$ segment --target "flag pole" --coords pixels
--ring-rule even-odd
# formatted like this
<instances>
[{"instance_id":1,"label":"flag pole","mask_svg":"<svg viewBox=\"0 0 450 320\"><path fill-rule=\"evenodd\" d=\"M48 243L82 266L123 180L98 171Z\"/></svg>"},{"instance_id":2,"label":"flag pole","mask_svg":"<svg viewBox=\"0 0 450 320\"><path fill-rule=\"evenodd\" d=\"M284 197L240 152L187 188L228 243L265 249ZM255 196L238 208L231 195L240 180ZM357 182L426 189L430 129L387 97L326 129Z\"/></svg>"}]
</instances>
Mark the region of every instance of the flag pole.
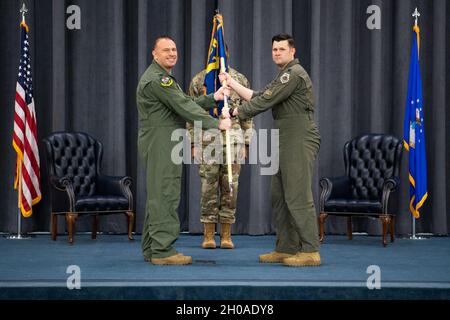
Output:
<instances>
[{"instance_id":1,"label":"flag pole","mask_svg":"<svg viewBox=\"0 0 450 320\"><path fill-rule=\"evenodd\" d=\"M21 215L22 185L22 181L21 177L22 173L22 162L17 159L17 164L16 162L17 170L17 177L19 185L18 190L18 222L17 235L12 235L5 237L8 239L15 240L30 239L30 236L26 236L21 234L21 219L22 219ZM25 5L25 3L23 3L20 13L22 14L22 23L25 24L25 15L28 11Z\"/></svg>"},{"instance_id":2,"label":"flag pole","mask_svg":"<svg viewBox=\"0 0 450 320\"><path fill-rule=\"evenodd\" d=\"M21 175L21 163L18 158L17 161L17 169L18 169L17 173L17 177L19 185L18 188L18 220L17 235L12 235L12 234L6 237L7 239L14 240L28 239L30 237L22 236L21 233L21 211L20 207L21 201L22 188Z\"/></svg>"},{"instance_id":3,"label":"flag pole","mask_svg":"<svg viewBox=\"0 0 450 320\"><path fill-rule=\"evenodd\" d=\"M228 181L230 192L229 196L230 204L230 208L235 208L236 206L234 194L234 188L232 172L232 168L231 145L231 141L229 129L225 131L226 139L226 157L227 165ZM224 58L220 58L220 72L226 72L226 67L225 63ZM224 108L229 110L228 97L224 94ZM221 85L227 87L226 79ZM216 8L216 15L220 14L217 6Z\"/></svg>"},{"instance_id":4,"label":"flag pole","mask_svg":"<svg viewBox=\"0 0 450 320\"><path fill-rule=\"evenodd\" d=\"M6 238L11 239L19 240L26 239L30 239L30 237L21 234L21 218L22 220L21 214L21 210L22 190L22 181L21 176L22 172L21 167L22 167L22 163L18 161L17 165L18 167L18 184L19 182L18 191L18 224L17 235L11 235Z\"/></svg>"},{"instance_id":5,"label":"flag pole","mask_svg":"<svg viewBox=\"0 0 450 320\"><path fill-rule=\"evenodd\" d=\"M232 167L231 148L230 133L228 129L227 129L225 133L226 133L226 158L227 164L228 180L230 192L230 207L233 208L235 207L234 198L234 190L232 174ZM221 72L226 72L225 67L225 63L223 59L223 57L220 62L220 66ZM224 108L229 109L228 102L228 98L225 94L224 97ZM227 80L225 80L222 85L227 87L226 81Z\"/></svg>"},{"instance_id":6,"label":"flag pole","mask_svg":"<svg viewBox=\"0 0 450 320\"><path fill-rule=\"evenodd\" d=\"M411 213L412 221L412 234L409 238L409 239L414 240L421 240L426 239L425 237L417 236L416 233L416 219L414 215L412 214ZM420 14L417 9L417 7L416 6L415 10L412 15L414 17L415 21L415 25L417 28L418 24L418 18L420 15Z\"/></svg>"},{"instance_id":7,"label":"flag pole","mask_svg":"<svg viewBox=\"0 0 450 320\"><path fill-rule=\"evenodd\" d=\"M425 238L417 236L416 237L416 233L415 231L416 227L415 222L415 218L412 214L412 234L409 238L409 239L414 240L421 240Z\"/></svg>"}]
</instances>

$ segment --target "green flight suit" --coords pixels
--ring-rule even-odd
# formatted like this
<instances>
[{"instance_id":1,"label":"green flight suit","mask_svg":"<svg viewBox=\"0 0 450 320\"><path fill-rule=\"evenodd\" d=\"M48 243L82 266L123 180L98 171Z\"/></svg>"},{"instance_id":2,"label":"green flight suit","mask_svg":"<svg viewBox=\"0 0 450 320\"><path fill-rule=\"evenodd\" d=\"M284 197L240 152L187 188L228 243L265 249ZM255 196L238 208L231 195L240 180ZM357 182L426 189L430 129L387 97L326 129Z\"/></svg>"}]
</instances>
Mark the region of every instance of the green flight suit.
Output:
<instances>
[{"instance_id":1,"label":"green flight suit","mask_svg":"<svg viewBox=\"0 0 450 320\"><path fill-rule=\"evenodd\" d=\"M142 250L145 258L163 258L178 254L173 245L179 235L180 225L177 210L180 202L182 165L176 164L171 159L172 148L180 142L171 140L172 132L177 129L185 129L185 122L201 121L204 129L218 128L218 120L212 118L206 110L215 106L213 95L203 96L196 98L189 97L181 90L174 77L154 61L142 76L137 87L137 103L139 119L138 150L146 171L147 198L142 237Z\"/></svg>"},{"instance_id":2,"label":"green flight suit","mask_svg":"<svg viewBox=\"0 0 450 320\"><path fill-rule=\"evenodd\" d=\"M239 117L245 119L271 108L274 120L274 128L279 130L279 170L272 178L272 204L276 217L277 233L276 252L294 254L298 252L319 252L319 244L316 213L314 205L311 187L314 163L320 146L320 137L318 129L313 119L314 104L313 100L312 83L307 73L299 63L298 59L294 59L280 71L277 77L262 92L254 92L251 100L239 107Z\"/></svg>"}]
</instances>

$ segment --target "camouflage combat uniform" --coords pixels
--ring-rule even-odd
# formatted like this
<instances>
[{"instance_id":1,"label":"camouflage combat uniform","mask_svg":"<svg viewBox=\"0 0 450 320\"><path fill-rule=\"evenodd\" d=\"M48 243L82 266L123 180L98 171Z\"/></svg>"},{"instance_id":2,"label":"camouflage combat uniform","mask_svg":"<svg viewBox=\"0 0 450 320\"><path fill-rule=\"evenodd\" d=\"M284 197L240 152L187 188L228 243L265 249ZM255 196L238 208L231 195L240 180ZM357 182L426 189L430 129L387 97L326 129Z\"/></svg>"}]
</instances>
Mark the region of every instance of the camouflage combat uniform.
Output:
<instances>
[{"instance_id":1,"label":"camouflage combat uniform","mask_svg":"<svg viewBox=\"0 0 450 320\"><path fill-rule=\"evenodd\" d=\"M215 137L211 135L206 131L198 131L199 136L195 137L193 123L187 123L191 139L192 145L196 141L201 141L203 150L212 144L222 144L223 156L222 154L223 164L218 163L207 159L202 159L199 166L199 174L201 178L202 189L201 192L201 223L220 223L233 224L235 221L235 208L230 208L230 191L228 181L228 174L226 162L226 143L225 132L223 132L221 141L215 141ZM232 130L230 130L231 141L239 142L240 146L232 148L232 178L234 189L233 191L234 203L236 199L238 190L238 181L241 167L238 156L239 148L250 144L251 134L245 134L246 130L250 129L247 133L253 128L253 123L252 119L243 120L238 118L232 118ZM189 89L189 95L196 97L203 95L205 91L204 82L206 71L205 69L192 78ZM249 82L245 76L230 67L229 72L232 78L236 80L245 87L249 87ZM240 106L243 102L237 93L232 90L229 100L229 107L234 108Z\"/></svg>"}]
</instances>

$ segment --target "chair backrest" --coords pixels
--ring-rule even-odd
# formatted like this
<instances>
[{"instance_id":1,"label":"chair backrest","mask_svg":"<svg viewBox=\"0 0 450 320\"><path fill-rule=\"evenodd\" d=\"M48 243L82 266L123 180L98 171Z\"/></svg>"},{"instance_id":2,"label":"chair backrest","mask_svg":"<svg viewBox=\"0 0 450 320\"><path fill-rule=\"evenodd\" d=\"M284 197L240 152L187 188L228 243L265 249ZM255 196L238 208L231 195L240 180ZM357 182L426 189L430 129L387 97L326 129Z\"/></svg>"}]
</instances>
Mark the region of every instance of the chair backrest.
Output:
<instances>
[{"instance_id":1,"label":"chair backrest","mask_svg":"<svg viewBox=\"0 0 450 320\"><path fill-rule=\"evenodd\" d=\"M393 135L381 134L368 134L360 136L349 141L344 146L344 158L346 174L351 182L351 191L354 199L380 200L382 195L384 180L399 176L402 151L402 144L400 140Z\"/></svg>"},{"instance_id":2,"label":"chair backrest","mask_svg":"<svg viewBox=\"0 0 450 320\"><path fill-rule=\"evenodd\" d=\"M56 132L43 140L46 146L48 172L52 175L59 178L64 177L69 177L73 183L74 191L76 196L92 196L95 192L96 177L100 171L100 165L102 157L103 148L101 143L86 133L78 132L71 133L67 132Z\"/></svg>"}]
</instances>

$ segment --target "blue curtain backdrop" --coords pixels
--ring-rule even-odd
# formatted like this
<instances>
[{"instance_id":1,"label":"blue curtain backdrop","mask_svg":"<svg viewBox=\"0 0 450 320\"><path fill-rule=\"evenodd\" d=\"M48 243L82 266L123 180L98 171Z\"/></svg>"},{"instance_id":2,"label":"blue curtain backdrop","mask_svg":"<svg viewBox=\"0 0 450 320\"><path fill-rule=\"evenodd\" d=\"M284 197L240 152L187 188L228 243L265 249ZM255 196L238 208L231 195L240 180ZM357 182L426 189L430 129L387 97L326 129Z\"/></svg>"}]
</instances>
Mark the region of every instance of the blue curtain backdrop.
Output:
<instances>
[{"instance_id":1,"label":"blue curtain backdrop","mask_svg":"<svg viewBox=\"0 0 450 320\"><path fill-rule=\"evenodd\" d=\"M299 59L312 78L316 97L316 118L323 138L313 184L316 201L319 193L318 179L322 176L341 175L344 171L342 153L344 142L357 135L372 132L402 135L413 19L411 15L416 6L420 12L421 42L421 57L428 163L428 184L429 196L417 225L417 231L444 234L449 233L450 213L450 146L449 69L450 5L447 1L335 0L218 0L218 6L224 17L225 36L230 48L230 65L246 75L255 89L260 89L277 74L271 59L271 36L284 31L294 35ZM134 178L133 189L137 214L136 231L141 232L146 194L143 172L136 155L137 120L135 89L139 78L151 61L151 50L154 39L160 34L169 34L176 40L179 52L179 61L173 72L186 89L191 77L203 68L205 64L216 1L203 0L70 0L25 0L29 10L27 21L29 25L39 140L54 131L67 130L85 131L104 142L104 172L113 175L129 174ZM21 0L1 0L0 7L0 151L3 155L0 159L0 232L14 232L17 227L17 195L13 188L15 154L11 145L15 87L19 55L19 29ZM270 199L270 177L259 175L259 166L253 165L242 169L237 219L233 232L247 234L266 234L274 231ZM195 233L200 232L199 211L200 184L196 166L186 166L180 213L183 230ZM23 231L48 231L50 218L49 189L45 176L44 154L41 148L43 199L35 208L32 218L24 220ZM411 232L411 218L408 208L407 157L403 156L402 186L392 201L398 206L397 232L402 235ZM77 4L81 10L81 30L67 30L66 25L66 7ZM109 216L101 219L99 231L112 232L126 232L122 217ZM366 26L368 5L378 5L381 10L381 30L369 30ZM380 223L375 220L356 220L354 230L374 234L380 234ZM329 217L326 231L330 233L345 233L345 222ZM255 117L256 128L270 128L272 120L270 112ZM81 218L77 224L77 231L90 231L90 221Z\"/></svg>"}]
</instances>

